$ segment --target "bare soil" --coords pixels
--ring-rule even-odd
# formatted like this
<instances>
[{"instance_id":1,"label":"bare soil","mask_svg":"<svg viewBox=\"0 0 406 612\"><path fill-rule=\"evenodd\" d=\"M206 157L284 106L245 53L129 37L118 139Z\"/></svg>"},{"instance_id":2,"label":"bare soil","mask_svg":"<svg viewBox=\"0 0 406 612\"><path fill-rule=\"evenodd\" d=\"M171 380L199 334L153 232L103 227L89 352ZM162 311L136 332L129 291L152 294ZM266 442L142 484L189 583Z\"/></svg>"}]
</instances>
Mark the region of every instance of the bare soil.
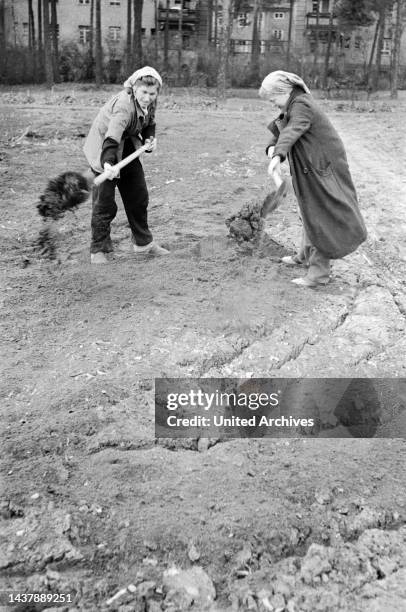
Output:
<instances>
[{"instance_id":1,"label":"bare soil","mask_svg":"<svg viewBox=\"0 0 406 612\"><path fill-rule=\"evenodd\" d=\"M42 224L34 206L48 179L68 170L84 171L83 139L98 108L113 90L61 89L50 91L16 89L0 91L0 137L2 281L2 342L4 349L1 401L3 415L0 565L4 590L76 592L76 603L65 609L138 611L177 610L313 612L318 611L401 612L406 610L406 517L405 438L405 413L399 415L393 439L353 439L348 431L340 439L238 440L202 445L190 439L175 444L154 438L154 377L270 377L405 377L406 251L405 100L391 101L383 97L367 102L321 101L344 139L370 238L356 253L335 264L332 284L319 290L300 289L290 282L298 273L279 264L280 256L293 253L300 236L300 225L293 193L267 219L266 235L258 248L243 247L229 238L225 220L267 189L265 148L270 109L257 99L231 98L221 105L206 93L165 94L158 110L158 152L143 159L150 192L150 224L156 240L171 250L169 258L135 260L121 203L112 231L115 257L106 267L89 265L90 201L59 222L58 261L41 260L33 246ZM174 566L195 572L181 575L175 585L168 570ZM138 588L109 600L130 584ZM21 605L13 610L42 609Z\"/></svg>"}]
</instances>

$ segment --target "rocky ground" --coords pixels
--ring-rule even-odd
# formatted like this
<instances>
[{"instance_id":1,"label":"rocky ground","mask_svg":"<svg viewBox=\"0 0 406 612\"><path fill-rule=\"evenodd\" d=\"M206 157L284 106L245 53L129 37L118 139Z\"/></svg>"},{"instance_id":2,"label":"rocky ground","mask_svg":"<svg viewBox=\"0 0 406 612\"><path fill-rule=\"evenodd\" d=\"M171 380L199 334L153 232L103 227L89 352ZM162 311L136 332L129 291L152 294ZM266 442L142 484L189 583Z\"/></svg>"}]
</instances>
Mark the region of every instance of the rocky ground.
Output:
<instances>
[{"instance_id":1,"label":"rocky ground","mask_svg":"<svg viewBox=\"0 0 406 612\"><path fill-rule=\"evenodd\" d=\"M266 184L265 128L272 111L255 98L230 98L221 106L206 92L165 93L158 110L158 152L143 160L151 195L150 221L156 240L171 249L169 258L134 261L122 206L113 227L114 259L106 266L90 266L88 252L90 207L88 202L58 223L58 261L42 260L33 248L42 224L34 206L48 179L68 170L86 170L81 148L92 118L113 89L1 90L0 115L4 128L0 138L2 279L2 341L5 353L1 391L3 415L0 564L3 589L46 593L71 592L75 600L66 610L177 611L181 610L303 612L351 611L401 612L406 609L406 524L404 411L397 412L390 439L359 439L343 427L338 438L240 439L226 442L154 439L154 377L398 377L406 399L405 195L404 146L405 100L391 101L383 96L368 102L321 101L344 139L370 238L356 253L335 264L332 284L317 290L299 289L289 281L298 273L279 264L280 256L293 253L301 232L293 194L267 218L264 236L255 246L230 240L225 220L274 186ZM19 603L12 610L43 609Z\"/></svg>"}]
</instances>

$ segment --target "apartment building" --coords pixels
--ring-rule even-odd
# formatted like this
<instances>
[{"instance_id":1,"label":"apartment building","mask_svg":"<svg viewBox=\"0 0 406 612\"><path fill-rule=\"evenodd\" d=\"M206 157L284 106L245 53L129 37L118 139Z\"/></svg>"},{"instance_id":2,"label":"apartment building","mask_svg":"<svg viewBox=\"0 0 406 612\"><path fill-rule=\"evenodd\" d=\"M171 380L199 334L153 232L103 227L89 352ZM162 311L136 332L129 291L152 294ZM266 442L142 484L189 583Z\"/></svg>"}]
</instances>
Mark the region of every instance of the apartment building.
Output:
<instances>
[{"instance_id":1,"label":"apartment building","mask_svg":"<svg viewBox=\"0 0 406 612\"><path fill-rule=\"evenodd\" d=\"M336 20L331 15L333 0L282 0L278 3L264 1L260 5L257 24L261 52L265 54L285 54L289 38L292 53L298 57L317 53L321 61L327 47L329 29L332 37L334 60L344 62L363 65L369 56L374 37L374 27L357 29L350 31L341 31ZM183 49L193 51L198 41L209 40L215 44L222 26L222 0L143 0L142 30L146 41L159 35L161 48L166 35L169 49L178 49L181 31ZM85 47L89 41L91 0L57 0L58 35L60 40L74 42ZM102 45L116 57L120 57L124 49L127 35L127 0L101 0ZM29 37L28 0L3 0L3 35L10 44L27 46ZM253 2L246 1L241 10L233 16L231 40L231 52L243 59L245 53L247 60L251 51L254 25ZM383 66L390 64L392 43L390 18L383 43ZM406 28L401 43L401 62L406 64ZM33 2L35 28L38 33L36 2Z\"/></svg>"},{"instance_id":2,"label":"apartment building","mask_svg":"<svg viewBox=\"0 0 406 612\"><path fill-rule=\"evenodd\" d=\"M74 42L80 45L85 45L89 43L90 23L90 10L91 4L90 0L57 0L58 37L61 42ZM101 25L103 46L116 47L118 51L124 46L127 34L127 0L101 0ZM29 31L28 0L5 0L5 18L6 40L11 44L24 46L28 45ZM144 0L143 6L142 25L144 34L148 37L154 34L156 25L154 0ZM38 17L36 7L36 2L33 2L35 31L38 32Z\"/></svg>"}]
</instances>

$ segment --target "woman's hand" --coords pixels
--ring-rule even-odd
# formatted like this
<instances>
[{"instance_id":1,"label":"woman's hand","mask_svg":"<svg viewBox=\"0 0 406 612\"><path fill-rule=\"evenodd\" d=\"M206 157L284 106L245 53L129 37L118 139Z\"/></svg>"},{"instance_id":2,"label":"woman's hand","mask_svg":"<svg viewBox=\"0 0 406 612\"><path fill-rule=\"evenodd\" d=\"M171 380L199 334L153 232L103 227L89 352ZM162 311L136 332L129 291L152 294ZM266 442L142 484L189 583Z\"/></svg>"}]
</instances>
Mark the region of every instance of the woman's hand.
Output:
<instances>
[{"instance_id":1,"label":"woman's hand","mask_svg":"<svg viewBox=\"0 0 406 612\"><path fill-rule=\"evenodd\" d=\"M280 156L276 155L276 156L272 157L268 169L268 173L273 179L276 184L277 188L279 187L282 182L281 174L281 170L280 163L281 165L281 160Z\"/></svg>"},{"instance_id":2,"label":"woman's hand","mask_svg":"<svg viewBox=\"0 0 406 612\"><path fill-rule=\"evenodd\" d=\"M146 152L152 152L156 150L157 144L157 140L155 137L151 137L146 140L145 141L144 145L146 146Z\"/></svg>"},{"instance_id":3,"label":"woman's hand","mask_svg":"<svg viewBox=\"0 0 406 612\"><path fill-rule=\"evenodd\" d=\"M106 174L107 180L113 180L117 178L119 174L119 170L115 169L116 168L107 162L105 162L103 167L104 169L104 173Z\"/></svg>"},{"instance_id":4,"label":"woman's hand","mask_svg":"<svg viewBox=\"0 0 406 612\"><path fill-rule=\"evenodd\" d=\"M275 147L276 146L270 145L268 148L267 152L267 156L270 158L272 158Z\"/></svg>"}]
</instances>

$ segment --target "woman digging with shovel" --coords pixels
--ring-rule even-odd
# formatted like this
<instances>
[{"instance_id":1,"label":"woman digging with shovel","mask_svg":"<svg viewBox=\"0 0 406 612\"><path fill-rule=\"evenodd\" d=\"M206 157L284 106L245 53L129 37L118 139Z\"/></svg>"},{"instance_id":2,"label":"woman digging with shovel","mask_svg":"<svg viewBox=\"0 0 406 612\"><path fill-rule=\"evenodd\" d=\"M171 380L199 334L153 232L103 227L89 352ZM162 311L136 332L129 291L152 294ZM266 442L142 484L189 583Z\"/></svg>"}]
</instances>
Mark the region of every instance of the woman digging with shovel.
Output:
<instances>
[{"instance_id":1,"label":"woman digging with shovel","mask_svg":"<svg viewBox=\"0 0 406 612\"><path fill-rule=\"evenodd\" d=\"M91 263L102 264L108 261L106 254L113 250L110 234L110 225L117 212L117 206L115 202L115 186L119 189L132 234L133 249L136 255L166 255L170 252L154 242L148 226L147 210L148 204L148 194L143 169L137 153L143 151L151 152L156 148L155 129L155 114L156 100L163 81L155 68L146 66L136 71L124 84L124 90L109 100L99 112L92 125L84 146L85 155L93 172L96 176L92 194L93 202L91 226L92 231L91 252ZM119 166L123 168L120 173Z\"/></svg>"},{"instance_id":2,"label":"woman digging with shovel","mask_svg":"<svg viewBox=\"0 0 406 612\"><path fill-rule=\"evenodd\" d=\"M352 252L366 239L366 228L358 206L357 197L350 173L343 143L327 117L317 106L308 88L299 76L285 71L274 71L263 80L259 93L260 97L269 101L280 109L280 114L268 127L273 136L267 148L267 154L271 159L269 166L269 175L280 177L280 164L288 157L293 187L298 201L303 227L301 245L297 255L281 258L285 265L307 268L306 275L291 281L299 286L314 287L327 284L330 279L330 259L339 259Z\"/></svg>"}]
</instances>

